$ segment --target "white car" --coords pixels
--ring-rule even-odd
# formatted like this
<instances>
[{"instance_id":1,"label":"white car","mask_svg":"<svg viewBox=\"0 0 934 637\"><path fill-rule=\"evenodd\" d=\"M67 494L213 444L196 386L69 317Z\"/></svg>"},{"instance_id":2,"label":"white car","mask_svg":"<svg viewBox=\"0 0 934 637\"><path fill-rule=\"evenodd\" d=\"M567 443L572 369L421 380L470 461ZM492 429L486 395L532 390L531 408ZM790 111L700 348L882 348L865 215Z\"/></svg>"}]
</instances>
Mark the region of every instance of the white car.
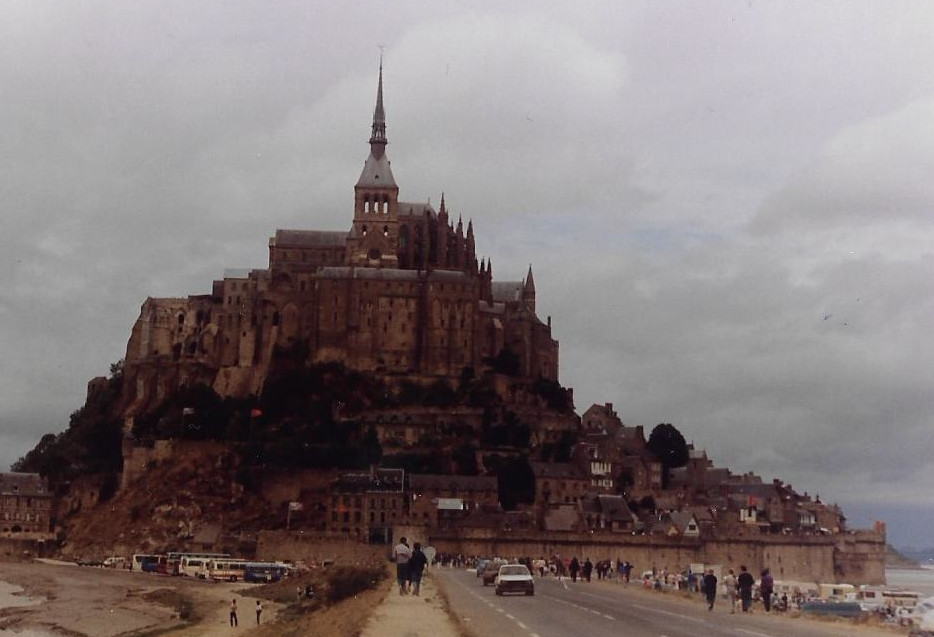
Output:
<instances>
[{"instance_id":1,"label":"white car","mask_svg":"<svg viewBox=\"0 0 934 637\"><path fill-rule=\"evenodd\" d=\"M503 564L500 568L498 573L494 581L495 591L496 595L502 595L508 592L521 592L529 596L534 595L534 580L529 570L525 565L519 564Z\"/></svg>"}]
</instances>

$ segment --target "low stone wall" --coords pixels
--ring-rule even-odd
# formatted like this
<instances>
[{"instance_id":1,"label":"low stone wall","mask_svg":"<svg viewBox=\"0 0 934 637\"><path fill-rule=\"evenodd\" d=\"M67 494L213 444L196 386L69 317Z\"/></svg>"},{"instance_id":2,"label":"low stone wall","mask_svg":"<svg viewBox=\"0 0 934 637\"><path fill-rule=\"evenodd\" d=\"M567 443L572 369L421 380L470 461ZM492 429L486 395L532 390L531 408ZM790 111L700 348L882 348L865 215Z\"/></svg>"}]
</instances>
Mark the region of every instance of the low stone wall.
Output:
<instances>
[{"instance_id":1,"label":"low stone wall","mask_svg":"<svg viewBox=\"0 0 934 637\"><path fill-rule=\"evenodd\" d=\"M303 561L309 564L331 560L338 564L354 564L388 560L391 547L383 545L375 545L358 542L342 535L315 533L300 531L263 531L258 534L256 558L262 560L284 560Z\"/></svg>"}]
</instances>

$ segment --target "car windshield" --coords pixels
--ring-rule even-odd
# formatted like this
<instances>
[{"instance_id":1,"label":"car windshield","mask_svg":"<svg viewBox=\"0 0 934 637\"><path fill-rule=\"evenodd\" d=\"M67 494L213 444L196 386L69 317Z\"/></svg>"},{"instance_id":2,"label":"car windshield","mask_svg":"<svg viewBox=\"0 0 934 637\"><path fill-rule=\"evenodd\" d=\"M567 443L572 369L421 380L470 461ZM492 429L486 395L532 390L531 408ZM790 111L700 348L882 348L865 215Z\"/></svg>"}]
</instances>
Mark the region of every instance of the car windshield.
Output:
<instances>
[{"instance_id":1,"label":"car windshield","mask_svg":"<svg viewBox=\"0 0 934 637\"><path fill-rule=\"evenodd\" d=\"M499 571L500 575L505 575L509 576L514 575L529 575L529 571L525 566L519 565L514 565L510 566L505 566L501 567Z\"/></svg>"}]
</instances>

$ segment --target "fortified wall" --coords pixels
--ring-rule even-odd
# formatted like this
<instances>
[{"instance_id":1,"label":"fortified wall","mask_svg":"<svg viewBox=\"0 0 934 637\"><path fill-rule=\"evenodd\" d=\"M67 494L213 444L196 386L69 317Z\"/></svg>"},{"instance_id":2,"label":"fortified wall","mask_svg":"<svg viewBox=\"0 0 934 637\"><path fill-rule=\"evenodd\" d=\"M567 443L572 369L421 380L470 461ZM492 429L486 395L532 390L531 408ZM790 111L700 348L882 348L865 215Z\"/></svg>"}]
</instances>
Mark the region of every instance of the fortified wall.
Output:
<instances>
[{"instance_id":1,"label":"fortified wall","mask_svg":"<svg viewBox=\"0 0 934 637\"><path fill-rule=\"evenodd\" d=\"M475 555L501 556L505 558L551 556L589 558L594 561L607 559L628 561L634 565L636 574L650 569L686 570L690 564L703 563L737 569L744 564L755 574L768 566L776 579L830 583L885 584L885 536L871 530L823 536L764 536L752 538L713 540L685 537L629 535L621 536L603 536L581 533L504 532L497 529L462 529L455 531L431 531L418 527L395 530L396 536L404 535L434 546L438 551Z\"/></svg>"}]
</instances>

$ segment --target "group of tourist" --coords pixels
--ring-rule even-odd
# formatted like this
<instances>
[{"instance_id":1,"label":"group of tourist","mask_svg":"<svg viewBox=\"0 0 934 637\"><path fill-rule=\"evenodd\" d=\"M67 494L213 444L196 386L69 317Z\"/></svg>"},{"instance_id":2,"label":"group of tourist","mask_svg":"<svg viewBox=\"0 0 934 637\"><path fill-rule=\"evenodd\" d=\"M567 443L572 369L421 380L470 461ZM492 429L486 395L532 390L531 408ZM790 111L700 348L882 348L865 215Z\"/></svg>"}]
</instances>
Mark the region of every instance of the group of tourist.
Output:
<instances>
[{"instance_id":1,"label":"group of tourist","mask_svg":"<svg viewBox=\"0 0 934 637\"><path fill-rule=\"evenodd\" d=\"M428 561L427 557L422 550L419 542L415 542L411 549L406 538L401 537L399 544L395 546L392 552L392 560L396 565L396 572L400 595L411 594L419 596L423 573Z\"/></svg>"},{"instance_id":2,"label":"group of tourist","mask_svg":"<svg viewBox=\"0 0 934 637\"><path fill-rule=\"evenodd\" d=\"M738 577L731 568L723 578L722 586L727 600L730 605L730 613L736 613L737 599L742 612L752 612L753 590L755 586L755 580L745 565L741 565ZM768 568L762 571L758 589L758 593L766 612L770 612L772 608L772 597L774 593L774 580ZM701 579L700 588L708 603L708 610L712 611L717 597L718 589L718 580L714 573L713 569L708 569Z\"/></svg>"}]
</instances>

